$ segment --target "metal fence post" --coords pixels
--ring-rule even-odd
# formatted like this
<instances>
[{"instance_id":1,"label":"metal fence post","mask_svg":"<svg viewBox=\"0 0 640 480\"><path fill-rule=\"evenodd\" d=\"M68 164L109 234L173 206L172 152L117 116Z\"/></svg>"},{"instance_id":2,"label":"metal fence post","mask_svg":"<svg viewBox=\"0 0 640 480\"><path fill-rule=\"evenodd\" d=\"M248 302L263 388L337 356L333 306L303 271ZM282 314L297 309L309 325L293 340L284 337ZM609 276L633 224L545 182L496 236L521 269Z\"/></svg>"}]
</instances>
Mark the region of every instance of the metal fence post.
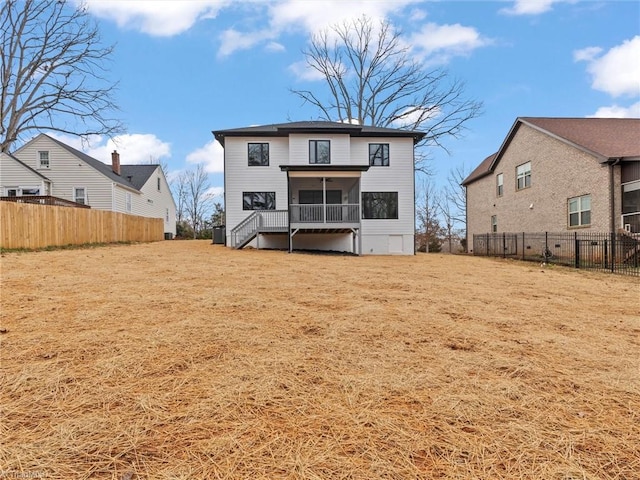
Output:
<instances>
[{"instance_id":1,"label":"metal fence post","mask_svg":"<svg viewBox=\"0 0 640 480\"><path fill-rule=\"evenodd\" d=\"M611 232L611 272L613 273L615 272L616 256L616 236L615 232Z\"/></svg>"},{"instance_id":2,"label":"metal fence post","mask_svg":"<svg viewBox=\"0 0 640 480\"><path fill-rule=\"evenodd\" d=\"M579 241L577 237L577 232L574 232L574 250L575 268L580 268L580 246Z\"/></svg>"},{"instance_id":3,"label":"metal fence post","mask_svg":"<svg viewBox=\"0 0 640 480\"><path fill-rule=\"evenodd\" d=\"M504 231L502 237L502 254L503 258L506 258L506 234Z\"/></svg>"}]
</instances>

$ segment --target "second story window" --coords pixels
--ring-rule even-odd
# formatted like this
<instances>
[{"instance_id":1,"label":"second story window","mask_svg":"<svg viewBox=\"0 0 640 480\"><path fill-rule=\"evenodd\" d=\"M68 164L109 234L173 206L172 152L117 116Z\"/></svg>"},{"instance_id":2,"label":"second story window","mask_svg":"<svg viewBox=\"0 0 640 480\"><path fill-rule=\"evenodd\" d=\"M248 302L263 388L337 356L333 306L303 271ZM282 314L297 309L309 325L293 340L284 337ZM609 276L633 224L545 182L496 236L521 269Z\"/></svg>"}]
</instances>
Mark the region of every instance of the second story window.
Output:
<instances>
[{"instance_id":1,"label":"second story window","mask_svg":"<svg viewBox=\"0 0 640 480\"><path fill-rule=\"evenodd\" d=\"M496 193L498 197L504 196L503 195L504 191L503 178L503 174L501 173L496 176L496 183L497 181L496 189Z\"/></svg>"},{"instance_id":2,"label":"second story window","mask_svg":"<svg viewBox=\"0 0 640 480\"><path fill-rule=\"evenodd\" d=\"M87 205L86 190L84 187L74 187L74 200L76 203L83 204Z\"/></svg>"},{"instance_id":3,"label":"second story window","mask_svg":"<svg viewBox=\"0 0 640 480\"><path fill-rule=\"evenodd\" d=\"M38 168L43 169L47 169L50 167L49 156L49 152L47 151L39 151L38 154Z\"/></svg>"},{"instance_id":4,"label":"second story window","mask_svg":"<svg viewBox=\"0 0 640 480\"><path fill-rule=\"evenodd\" d=\"M157 191L161 192L161 181L160 177L157 177Z\"/></svg>"},{"instance_id":5,"label":"second story window","mask_svg":"<svg viewBox=\"0 0 640 480\"><path fill-rule=\"evenodd\" d=\"M309 140L309 164L330 164L330 140Z\"/></svg>"},{"instance_id":6,"label":"second story window","mask_svg":"<svg viewBox=\"0 0 640 480\"><path fill-rule=\"evenodd\" d=\"M369 144L369 166L389 166L389 144L382 144Z\"/></svg>"},{"instance_id":7,"label":"second story window","mask_svg":"<svg viewBox=\"0 0 640 480\"><path fill-rule=\"evenodd\" d=\"M248 143L248 166L269 166L269 143Z\"/></svg>"},{"instance_id":8,"label":"second story window","mask_svg":"<svg viewBox=\"0 0 640 480\"><path fill-rule=\"evenodd\" d=\"M517 191L531 186L531 161L523 164L516 167L516 171Z\"/></svg>"}]
</instances>

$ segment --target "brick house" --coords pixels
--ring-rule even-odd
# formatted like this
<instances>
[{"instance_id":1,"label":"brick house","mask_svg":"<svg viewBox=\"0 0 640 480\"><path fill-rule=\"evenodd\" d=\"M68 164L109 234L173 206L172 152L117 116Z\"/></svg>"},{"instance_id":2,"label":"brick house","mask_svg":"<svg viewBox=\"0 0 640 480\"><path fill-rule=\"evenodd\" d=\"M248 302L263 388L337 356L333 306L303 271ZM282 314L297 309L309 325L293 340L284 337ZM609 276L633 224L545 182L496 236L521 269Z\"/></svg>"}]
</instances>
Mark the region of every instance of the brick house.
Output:
<instances>
[{"instance_id":1,"label":"brick house","mask_svg":"<svg viewBox=\"0 0 640 480\"><path fill-rule=\"evenodd\" d=\"M471 249L474 234L508 232L616 231L622 228L635 233L640 232L640 119L588 118L548 118L518 117L497 152L484 159L476 169L463 181L467 197L467 241Z\"/></svg>"}]
</instances>

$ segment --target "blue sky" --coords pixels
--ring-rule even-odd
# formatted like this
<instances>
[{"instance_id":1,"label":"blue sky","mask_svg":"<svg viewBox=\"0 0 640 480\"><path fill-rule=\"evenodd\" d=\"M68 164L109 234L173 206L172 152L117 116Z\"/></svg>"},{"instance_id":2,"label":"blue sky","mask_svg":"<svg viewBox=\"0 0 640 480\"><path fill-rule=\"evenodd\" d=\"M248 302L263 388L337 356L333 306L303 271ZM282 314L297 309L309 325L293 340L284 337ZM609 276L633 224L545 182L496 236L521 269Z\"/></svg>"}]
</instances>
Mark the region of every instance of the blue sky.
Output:
<instances>
[{"instance_id":1,"label":"blue sky","mask_svg":"<svg viewBox=\"0 0 640 480\"><path fill-rule=\"evenodd\" d=\"M592 116L640 117L640 1L577 1L527 0L492 2L477 1L345 0L281 0L267 1L217 0L149 1L87 0L88 10L97 19L105 42L116 44L109 75L120 83L116 97L128 132L115 141L123 163L161 161L167 164L171 175L203 162L218 193L222 192L222 148L214 141L211 130L318 118L319 113L288 91L292 88L323 90L322 82L312 79L302 64L302 51L315 31L362 14L391 20L426 68L445 67L451 76L466 82L466 96L484 102L483 115L469 122L463 139L446 142L451 154L433 150L431 165L436 183L442 184L451 168L464 165L468 171L497 150L517 116L585 117ZM83 148L77 139L55 135L65 141L108 163L114 144L105 138L94 138Z\"/></svg>"}]
</instances>

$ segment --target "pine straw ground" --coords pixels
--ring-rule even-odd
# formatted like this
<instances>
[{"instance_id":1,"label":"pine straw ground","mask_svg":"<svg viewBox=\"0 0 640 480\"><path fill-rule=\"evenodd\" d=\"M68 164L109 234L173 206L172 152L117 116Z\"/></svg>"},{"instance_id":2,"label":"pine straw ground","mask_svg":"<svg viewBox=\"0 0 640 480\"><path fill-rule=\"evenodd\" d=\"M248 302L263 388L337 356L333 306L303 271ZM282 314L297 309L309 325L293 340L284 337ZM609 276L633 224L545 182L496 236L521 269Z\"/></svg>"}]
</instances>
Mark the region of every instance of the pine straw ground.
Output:
<instances>
[{"instance_id":1,"label":"pine straw ground","mask_svg":"<svg viewBox=\"0 0 640 480\"><path fill-rule=\"evenodd\" d=\"M0 478L135 479L640 479L640 282L633 278L482 258L439 255L408 257L357 257L226 249L206 242L171 242L30 253L5 253L2 258Z\"/></svg>"}]
</instances>

